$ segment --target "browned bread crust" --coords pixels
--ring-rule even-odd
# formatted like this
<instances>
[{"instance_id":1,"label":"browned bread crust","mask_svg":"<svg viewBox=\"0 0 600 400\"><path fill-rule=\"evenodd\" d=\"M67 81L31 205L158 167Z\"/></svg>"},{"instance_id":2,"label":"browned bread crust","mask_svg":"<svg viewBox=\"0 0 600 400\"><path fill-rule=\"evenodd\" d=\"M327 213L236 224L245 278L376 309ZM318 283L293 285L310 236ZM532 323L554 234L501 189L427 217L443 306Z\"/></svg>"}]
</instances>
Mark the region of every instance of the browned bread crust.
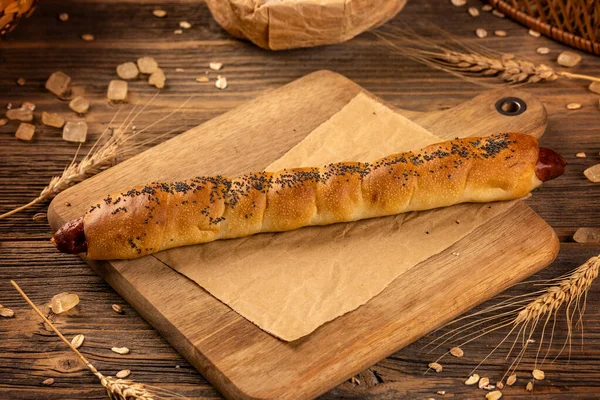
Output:
<instances>
[{"instance_id":1,"label":"browned bread crust","mask_svg":"<svg viewBox=\"0 0 600 400\"><path fill-rule=\"evenodd\" d=\"M535 173L539 150L537 139L528 135L510 133L487 137L458 139L429 146L420 151L394 154L370 163L347 162L331 164L318 168L285 169L278 172L256 172L231 179L220 176L195 178L181 182L153 183L110 195L94 204L85 215L83 223L89 259L114 259L133 258L170 248L250 235L262 232L286 231L310 225L322 225L447 206L465 202L485 202L520 198L541 184Z\"/></svg>"}]
</instances>

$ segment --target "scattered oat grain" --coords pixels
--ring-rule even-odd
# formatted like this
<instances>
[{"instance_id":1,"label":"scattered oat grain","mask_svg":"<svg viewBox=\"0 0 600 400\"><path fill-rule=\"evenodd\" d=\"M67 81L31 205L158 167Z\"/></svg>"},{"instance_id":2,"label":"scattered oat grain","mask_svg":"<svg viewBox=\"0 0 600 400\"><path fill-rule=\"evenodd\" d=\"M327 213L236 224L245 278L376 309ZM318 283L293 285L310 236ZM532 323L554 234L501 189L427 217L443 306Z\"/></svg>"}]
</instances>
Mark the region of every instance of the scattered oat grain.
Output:
<instances>
[{"instance_id":1,"label":"scattered oat grain","mask_svg":"<svg viewBox=\"0 0 600 400\"><path fill-rule=\"evenodd\" d=\"M581 107L583 106L579 103L570 103L568 104L567 104L566 108L570 110L575 110L583 108Z\"/></svg>"},{"instance_id":2,"label":"scattered oat grain","mask_svg":"<svg viewBox=\"0 0 600 400\"><path fill-rule=\"evenodd\" d=\"M537 380L544 380L545 378L545 374L543 370L538 369L534 369L532 372L532 376Z\"/></svg>"},{"instance_id":3,"label":"scattered oat grain","mask_svg":"<svg viewBox=\"0 0 600 400\"><path fill-rule=\"evenodd\" d=\"M186 71L182 68L176 68L175 71L178 72L183 72Z\"/></svg>"},{"instance_id":4,"label":"scattered oat grain","mask_svg":"<svg viewBox=\"0 0 600 400\"><path fill-rule=\"evenodd\" d=\"M7 111L8 110L12 109L12 103L9 102L6 106Z\"/></svg>"},{"instance_id":5,"label":"scattered oat grain","mask_svg":"<svg viewBox=\"0 0 600 400\"><path fill-rule=\"evenodd\" d=\"M480 38L484 38L488 36L488 34L486 30L482 28L479 28L475 30L475 34Z\"/></svg>"},{"instance_id":6,"label":"scattered oat grain","mask_svg":"<svg viewBox=\"0 0 600 400\"><path fill-rule=\"evenodd\" d=\"M436 362L431 362L433 363L429 363L428 366L429 368L435 370L436 373L442 372L443 368L444 367L440 364Z\"/></svg>"},{"instance_id":7,"label":"scattered oat grain","mask_svg":"<svg viewBox=\"0 0 600 400\"><path fill-rule=\"evenodd\" d=\"M496 389L495 385L491 384L487 384L489 385L484 386L483 389L489 391Z\"/></svg>"},{"instance_id":8,"label":"scattered oat grain","mask_svg":"<svg viewBox=\"0 0 600 400\"><path fill-rule=\"evenodd\" d=\"M533 381L532 383L531 381L527 383L526 388L527 391L532 392L533 390Z\"/></svg>"},{"instance_id":9,"label":"scattered oat grain","mask_svg":"<svg viewBox=\"0 0 600 400\"><path fill-rule=\"evenodd\" d=\"M501 381L500 381L496 383L496 387L501 390L504 388L504 383Z\"/></svg>"},{"instance_id":10,"label":"scattered oat grain","mask_svg":"<svg viewBox=\"0 0 600 400\"><path fill-rule=\"evenodd\" d=\"M492 12L493 15L499 18L505 18L505 14L503 14L503 13L499 11L494 9Z\"/></svg>"},{"instance_id":11,"label":"scattered oat grain","mask_svg":"<svg viewBox=\"0 0 600 400\"><path fill-rule=\"evenodd\" d=\"M550 49L547 47L540 47L536 49L536 51L538 54L545 55L550 53Z\"/></svg>"},{"instance_id":12,"label":"scattered oat grain","mask_svg":"<svg viewBox=\"0 0 600 400\"><path fill-rule=\"evenodd\" d=\"M127 369L128 370L122 370L118 372L117 372L115 376L120 379L124 379L128 377L131 373L131 371Z\"/></svg>"},{"instance_id":13,"label":"scattered oat grain","mask_svg":"<svg viewBox=\"0 0 600 400\"><path fill-rule=\"evenodd\" d=\"M121 306L116 304L114 304L111 306L113 310L114 311L119 314L122 314L123 312L123 310Z\"/></svg>"},{"instance_id":14,"label":"scattered oat grain","mask_svg":"<svg viewBox=\"0 0 600 400\"><path fill-rule=\"evenodd\" d=\"M481 10L485 12L488 12L493 10L493 7L491 5L487 4L486 4L482 6Z\"/></svg>"},{"instance_id":15,"label":"scattered oat grain","mask_svg":"<svg viewBox=\"0 0 600 400\"><path fill-rule=\"evenodd\" d=\"M451 0L451 2L453 5L458 7L466 5L467 1L465 0Z\"/></svg>"},{"instance_id":16,"label":"scattered oat grain","mask_svg":"<svg viewBox=\"0 0 600 400\"><path fill-rule=\"evenodd\" d=\"M58 19L63 22L65 22L69 20L69 14L67 13L61 13L58 15Z\"/></svg>"},{"instance_id":17,"label":"scattered oat grain","mask_svg":"<svg viewBox=\"0 0 600 400\"><path fill-rule=\"evenodd\" d=\"M497 400L501 398L502 396L502 392L498 390L494 391L493 391L486 394L486 399L489 400Z\"/></svg>"},{"instance_id":18,"label":"scattered oat grain","mask_svg":"<svg viewBox=\"0 0 600 400\"><path fill-rule=\"evenodd\" d=\"M111 348L112 351L118 354L123 355L129 354L130 350L126 347L115 347Z\"/></svg>"},{"instance_id":19,"label":"scattered oat grain","mask_svg":"<svg viewBox=\"0 0 600 400\"><path fill-rule=\"evenodd\" d=\"M80 347L83 343L85 338L83 334L79 334L75 336L74 336L71 342L72 346L76 348L76 349Z\"/></svg>"},{"instance_id":20,"label":"scattered oat grain","mask_svg":"<svg viewBox=\"0 0 600 400\"><path fill-rule=\"evenodd\" d=\"M179 35L180 35L184 32L183 31L182 29L176 29L175 31L174 29L174 34Z\"/></svg>"},{"instance_id":21,"label":"scattered oat grain","mask_svg":"<svg viewBox=\"0 0 600 400\"><path fill-rule=\"evenodd\" d=\"M442 396L446 394L446 391L441 390L436 392L438 393L436 394L442 395Z\"/></svg>"},{"instance_id":22,"label":"scattered oat grain","mask_svg":"<svg viewBox=\"0 0 600 400\"><path fill-rule=\"evenodd\" d=\"M576 153L576 157L579 158L586 158L586 153L584 152L578 152L580 153Z\"/></svg>"},{"instance_id":23,"label":"scattered oat grain","mask_svg":"<svg viewBox=\"0 0 600 400\"><path fill-rule=\"evenodd\" d=\"M461 254L460 253L455 251L456 252L452 252L451 254L456 257L457 257Z\"/></svg>"},{"instance_id":24,"label":"scattered oat grain","mask_svg":"<svg viewBox=\"0 0 600 400\"><path fill-rule=\"evenodd\" d=\"M167 12L165 10L159 9L153 10L153 15L158 18L163 18L167 16Z\"/></svg>"},{"instance_id":25,"label":"scattered oat grain","mask_svg":"<svg viewBox=\"0 0 600 400\"><path fill-rule=\"evenodd\" d=\"M507 385L510 386L514 385L515 382L516 384L517 378L517 374L511 374L507 379Z\"/></svg>"},{"instance_id":26,"label":"scattered oat grain","mask_svg":"<svg viewBox=\"0 0 600 400\"><path fill-rule=\"evenodd\" d=\"M18 139L26 141L30 141L32 139L35 132L35 126L31 124L23 122L19 126L14 136Z\"/></svg>"},{"instance_id":27,"label":"scattered oat grain","mask_svg":"<svg viewBox=\"0 0 600 400\"><path fill-rule=\"evenodd\" d=\"M212 62L210 63L209 64L209 68L215 71L218 71L222 69L223 65L223 63L216 62Z\"/></svg>"},{"instance_id":28,"label":"scattered oat grain","mask_svg":"<svg viewBox=\"0 0 600 400\"><path fill-rule=\"evenodd\" d=\"M87 34L82 34L81 37L84 41L93 41L95 40L95 36L93 34L85 33Z\"/></svg>"},{"instance_id":29,"label":"scattered oat grain","mask_svg":"<svg viewBox=\"0 0 600 400\"><path fill-rule=\"evenodd\" d=\"M1 307L0 310L0 316L6 318L10 318L14 317L14 311L11 309L3 307Z\"/></svg>"},{"instance_id":30,"label":"scattered oat grain","mask_svg":"<svg viewBox=\"0 0 600 400\"><path fill-rule=\"evenodd\" d=\"M467 11L472 17L476 17L479 16L479 10L475 7L469 7Z\"/></svg>"},{"instance_id":31,"label":"scattered oat grain","mask_svg":"<svg viewBox=\"0 0 600 400\"><path fill-rule=\"evenodd\" d=\"M541 33L532 29L531 28L528 32L530 36L536 37L536 38L541 36Z\"/></svg>"},{"instance_id":32,"label":"scattered oat grain","mask_svg":"<svg viewBox=\"0 0 600 400\"><path fill-rule=\"evenodd\" d=\"M49 378L45 379L42 383L43 385L50 386L54 384L55 380L52 378Z\"/></svg>"},{"instance_id":33,"label":"scattered oat grain","mask_svg":"<svg viewBox=\"0 0 600 400\"><path fill-rule=\"evenodd\" d=\"M47 220L47 214L45 213L36 213L32 218L32 220L36 222L45 221Z\"/></svg>"},{"instance_id":34,"label":"scattered oat grain","mask_svg":"<svg viewBox=\"0 0 600 400\"><path fill-rule=\"evenodd\" d=\"M505 37L507 36L507 32L503 30L498 30L494 31L494 34L499 37Z\"/></svg>"},{"instance_id":35,"label":"scattered oat grain","mask_svg":"<svg viewBox=\"0 0 600 400\"><path fill-rule=\"evenodd\" d=\"M190 29L192 26L189 22L185 21L181 21L179 24L180 28L185 29Z\"/></svg>"},{"instance_id":36,"label":"scattered oat grain","mask_svg":"<svg viewBox=\"0 0 600 400\"><path fill-rule=\"evenodd\" d=\"M472 385L476 384L479 380L480 378L478 374L473 374L464 382L466 386L467 385Z\"/></svg>"},{"instance_id":37,"label":"scattered oat grain","mask_svg":"<svg viewBox=\"0 0 600 400\"><path fill-rule=\"evenodd\" d=\"M479 380L478 385L479 389L483 389L487 386L488 386L490 381L489 378L485 377L483 377Z\"/></svg>"},{"instance_id":38,"label":"scattered oat grain","mask_svg":"<svg viewBox=\"0 0 600 400\"><path fill-rule=\"evenodd\" d=\"M16 84L19 86L24 86L26 84L26 80L24 78L20 77L16 80Z\"/></svg>"},{"instance_id":39,"label":"scattered oat grain","mask_svg":"<svg viewBox=\"0 0 600 400\"><path fill-rule=\"evenodd\" d=\"M215 83L215 86L219 89L223 90L227 88L228 87L228 83L226 77L223 77L219 75Z\"/></svg>"},{"instance_id":40,"label":"scattered oat grain","mask_svg":"<svg viewBox=\"0 0 600 400\"><path fill-rule=\"evenodd\" d=\"M450 354L454 356L455 357L459 358L464 356L464 354L463 350L459 347L452 347L450 350Z\"/></svg>"},{"instance_id":41,"label":"scattered oat grain","mask_svg":"<svg viewBox=\"0 0 600 400\"><path fill-rule=\"evenodd\" d=\"M561 52L557 59L557 63L562 66L567 67L573 67L577 65L581 62L582 58L580 54L570 51L565 51Z\"/></svg>"},{"instance_id":42,"label":"scattered oat grain","mask_svg":"<svg viewBox=\"0 0 600 400\"><path fill-rule=\"evenodd\" d=\"M209 78L206 76L203 76L199 77L195 79L197 82L204 83L209 82Z\"/></svg>"},{"instance_id":43,"label":"scattered oat grain","mask_svg":"<svg viewBox=\"0 0 600 400\"><path fill-rule=\"evenodd\" d=\"M7 124L8 123L8 119L4 118L1 118L0 121L0 127L1 127Z\"/></svg>"}]
</instances>

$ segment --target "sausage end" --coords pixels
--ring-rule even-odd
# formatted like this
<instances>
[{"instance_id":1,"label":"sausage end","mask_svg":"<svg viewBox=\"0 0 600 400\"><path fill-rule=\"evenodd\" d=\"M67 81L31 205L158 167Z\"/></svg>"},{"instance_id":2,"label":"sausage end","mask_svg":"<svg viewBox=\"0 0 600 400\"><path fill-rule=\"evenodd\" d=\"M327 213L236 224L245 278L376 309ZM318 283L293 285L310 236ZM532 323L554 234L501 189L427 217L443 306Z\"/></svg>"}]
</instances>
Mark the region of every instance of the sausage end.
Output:
<instances>
[{"instance_id":1,"label":"sausage end","mask_svg":"<svg viewBox=\"0 0 600 400\"><path fill-rule=\"evenodd\" d=\"M84 231L83 221L83 217L81 217L67 222L55 233L51 240L58 250L64 253L75 254L87 252L87 242Z\"/></svg>"},{"instance_id":2,"label":"sausage end","mask_svg":"<svg viewBox=\"0 0 600 400\"><path fill-rule=\"evenodd\" d=\"M556 178L564 174L565 168L567 164L566 160L556 152L548 148L540 147L538 159L535 169L535 173L539 180L543 182Z\"/></svg>"}]
</instances>

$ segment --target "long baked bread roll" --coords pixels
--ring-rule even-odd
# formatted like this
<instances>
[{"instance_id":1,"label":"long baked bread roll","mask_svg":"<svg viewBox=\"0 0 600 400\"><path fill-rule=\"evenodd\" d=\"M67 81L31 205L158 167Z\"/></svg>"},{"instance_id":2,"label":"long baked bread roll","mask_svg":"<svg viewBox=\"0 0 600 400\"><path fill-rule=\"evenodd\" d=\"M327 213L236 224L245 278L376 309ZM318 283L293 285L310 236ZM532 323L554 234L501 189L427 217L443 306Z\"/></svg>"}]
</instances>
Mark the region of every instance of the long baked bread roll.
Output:
<instances>
[{"instance_id":1,"label":"long baked bread roll","mask_svg":"<svg viewBox=\"0 0 600 400\"><path fill-rule=\"evenodd\" d=\"M222 176L198 177L186 181L167 183L156 182L112 194L92 204L84 216L69 222L56 233L53 240L60 251L71 253L86 252L89 259L123 259L134 258L171 248L268 232L287 231L310 225L323 225L448 206L466 202L486 202L514 199L524 196L544 181L562 175L566 162L552 150L538 147L537 139L529 135L509 133L486 137L458 139L429 146L420 151L394 154L371 163L345 162L310 168L285 169L278 172L255 172L231 179Z\"/></svg>"}]
</instances>

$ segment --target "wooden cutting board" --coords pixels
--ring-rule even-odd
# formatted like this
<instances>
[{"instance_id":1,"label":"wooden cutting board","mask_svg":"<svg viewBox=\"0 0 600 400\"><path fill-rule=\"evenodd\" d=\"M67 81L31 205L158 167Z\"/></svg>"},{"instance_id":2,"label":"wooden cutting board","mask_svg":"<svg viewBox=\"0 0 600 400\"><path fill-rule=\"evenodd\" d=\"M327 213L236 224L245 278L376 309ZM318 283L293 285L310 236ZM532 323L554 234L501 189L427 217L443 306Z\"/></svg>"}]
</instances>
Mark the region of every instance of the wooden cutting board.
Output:
<instances>
[{"instance_id":1,"label":"wooden cutting board","mask_svg":"<svg viewBox=\"0 0 600 400\"><path fill-rule=\"evenodd\" d=\"M88 262L91 266L213 384L227 397L243 399L295 399L315 397L419 338L465 311L490 298L548 265L558 253L558 240L552 229L524 203L520 203L480 227L445 251L421 263L394 281L380 294L361 307L322 326L308 336L290 343L279 340L256 327L194 283L153 257L130 261ZM334 72L320 70L188 131L60 194L50 205L48 215L53 229L85 212L86 205L109 192L155 180L184 179L199 173L232 176L249 171L259 170L280 157L365 89ZM541 136L546 126L546 113L541 103L525 92L503 89L486 93L448 110L424 113L394 109L439 137L448 138L515 131ZM450 256L458 251L462 257Z\"/></svg>"}]
</instances>

